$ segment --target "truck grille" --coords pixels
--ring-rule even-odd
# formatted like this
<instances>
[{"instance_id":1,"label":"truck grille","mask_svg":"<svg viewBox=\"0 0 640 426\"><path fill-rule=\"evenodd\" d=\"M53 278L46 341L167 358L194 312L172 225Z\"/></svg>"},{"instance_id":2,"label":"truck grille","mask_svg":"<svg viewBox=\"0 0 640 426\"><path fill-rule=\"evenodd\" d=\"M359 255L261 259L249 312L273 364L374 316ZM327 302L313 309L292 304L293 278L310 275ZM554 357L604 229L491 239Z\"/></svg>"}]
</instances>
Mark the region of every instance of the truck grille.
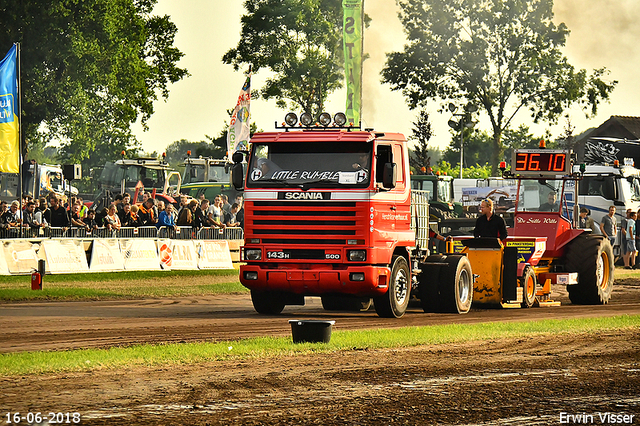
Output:
<instances>
[{"instance_id":1,"label":"truck grille","mask_svg":"<svg viewBox=\"0 0 640 426\"><path fill-rule=\"evenodd\" d=\"M257 237L265 244L274 244L288 246L304 244L309 245L346 245L348 239L364 239L368 221L367 213L364 209L360 213L356 208L356 202L304 201L257 201L252 203L252 208L247 209L245 222L253 224L249 228L252 235L246 234L245 238Z\"/></svg>"}]
</instances>

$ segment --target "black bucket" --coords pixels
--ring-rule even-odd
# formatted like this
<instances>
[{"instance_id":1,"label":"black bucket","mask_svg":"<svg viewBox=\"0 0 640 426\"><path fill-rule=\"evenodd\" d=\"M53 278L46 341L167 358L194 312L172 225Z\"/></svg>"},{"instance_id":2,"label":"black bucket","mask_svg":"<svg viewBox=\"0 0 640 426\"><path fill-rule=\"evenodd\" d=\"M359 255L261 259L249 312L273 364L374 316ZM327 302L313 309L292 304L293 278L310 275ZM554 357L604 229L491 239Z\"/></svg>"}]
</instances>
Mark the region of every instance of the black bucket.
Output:
<instances>
[{"instance_id":1,"label":"black bucket","mask_svg":"<svg viewBox=\"0 0 640 426\"><path fill-rule=\"evenodd\" d=\"M332 327L335 321L327 320L289 320L292 330L293 343L303 343L307 342L316 343L329 343L331 338Z\"/></svg>"}]
</instances>

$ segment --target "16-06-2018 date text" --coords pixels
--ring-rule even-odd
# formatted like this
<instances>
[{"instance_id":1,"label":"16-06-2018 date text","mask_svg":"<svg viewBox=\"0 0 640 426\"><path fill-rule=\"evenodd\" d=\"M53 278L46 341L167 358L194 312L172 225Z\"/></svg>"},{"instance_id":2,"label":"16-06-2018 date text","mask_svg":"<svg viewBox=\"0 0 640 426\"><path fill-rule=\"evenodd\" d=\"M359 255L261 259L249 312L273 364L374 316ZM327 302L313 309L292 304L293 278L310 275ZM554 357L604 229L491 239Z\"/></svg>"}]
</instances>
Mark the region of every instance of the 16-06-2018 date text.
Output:
<instances>
[{"instance_id":1,"label":"16-06-2018 date text","mask_svg":"<svg viewBox=\"0 0 640 426\"><path fill-rule=\"evenodd\" d=\"M49 424L79 424L81 420L81 415L77 412L30 412L26 413L16 412L6 412L5 424L18 424L22 423L33 424L39 424L45 421Z\"/></svg>"}]
</instances>

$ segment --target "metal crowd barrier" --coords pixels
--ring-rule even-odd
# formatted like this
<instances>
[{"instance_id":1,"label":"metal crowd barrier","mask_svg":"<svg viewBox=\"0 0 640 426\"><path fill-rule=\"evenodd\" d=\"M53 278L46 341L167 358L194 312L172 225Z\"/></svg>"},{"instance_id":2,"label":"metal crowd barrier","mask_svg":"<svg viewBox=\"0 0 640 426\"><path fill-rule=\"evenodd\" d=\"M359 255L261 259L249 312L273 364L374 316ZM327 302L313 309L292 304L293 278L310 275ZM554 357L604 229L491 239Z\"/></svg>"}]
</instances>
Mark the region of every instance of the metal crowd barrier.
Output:
<instances>
[{"instance_id":1,"label":"metal crowd barrier","mask_svg":"<svg viewBox=\"0 0 640 426\"><path fill-rule=\"evenodd\" d=\"M22 236L19 229L0 229L0 239L33 238L69 238L80 239L103 238L157 238L182 239L186 240L191 239L225 239L229 240L244 239L243 228L226 228L223 230L214 227L208 228L194 228L187 226L179 226L174 229L165 227L157 228L152 226L150 227L124 227L118 230L110 230L106 228L100 228L93 230L86 230L86 228L78 228L74 227L68 228L47 227L45 228L22 228Z\"/></svg>"},{"instance_id":2,"label":"metal crowd barrier","mask_svg":"<svg viewBox=\"0 0 640 426\"><path fill-rule=\"evenodd\" d=\"M102 238L167 238L185 240L240 240L244 239L244 232L242 228L193 228L190 226L177 226L175 229L171 228L162 227L158 229L154 226L142 226L138 228L121 228L117 230L112 230L105 228L101 228L89 230L85 228L55 228L51 227L43 228L22 228L22 236L19 229L0 229L0 239L27 238L72 238L79 239Z\"/></svg>"},{"instance_id":3,"label":"metal crowd barrier","mask_svg":"<svg viewBox=\"0 0 640 426\"><path fill-rule=\"evenodd\" d=\"M199 230L196 238L199 239L213 240L218 239L225 239L229 240L238 239L244 239L243 228L227 228L223 229L212 227L210 228L202 228Z\"/></svg>"}]
</instances>

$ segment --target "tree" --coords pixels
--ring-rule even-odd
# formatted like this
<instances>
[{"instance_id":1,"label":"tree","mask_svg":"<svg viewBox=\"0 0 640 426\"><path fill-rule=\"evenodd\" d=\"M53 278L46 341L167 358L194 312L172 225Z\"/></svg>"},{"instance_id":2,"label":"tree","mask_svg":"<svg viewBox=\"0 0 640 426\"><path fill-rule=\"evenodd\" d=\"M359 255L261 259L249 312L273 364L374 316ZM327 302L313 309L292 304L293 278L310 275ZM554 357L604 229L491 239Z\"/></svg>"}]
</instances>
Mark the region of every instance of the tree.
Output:
<instances>
[{"instance_id":1,"label":"tree","mask_svg":"<svg viewBox=\"0 0 640 426\"><path fill-rule=\"evenodd\" d=\"M130 125L140 118L144 127L154 111L153 102L160 96L168 98L168 84L176 82L188 75L187 71L175 65L183 55L173 44L177 29L167 16L155 16L150 13L157 0L89 0L78 2L55 0L12 1L1 0L2 30L0 34L0 46L10 47L13 42L21 42L22 128L26 143L35 144L58 138L62 144L61 152L65 161L77 162L90 157L98 158L97 151L106 143L107 149L100 161L118 158L121 147L136 147L136 142L130 131Z\"/></svg>"},{"instance_id":2,"label":"tree","mask_svg":"<svg viewBox=\"0 0 640 426\"><path fill-rule=\"evenodd\" d=\"M604 68L596 70L589 76L585 70L576 71L559 50L565 45L569 31L564 23L557 26L553 23L553 0L460 0L444 2L440 0L400 0L401 19L409 40L403 51L389 54L382 73L384 81L390 83L393 90L402 90L411 108L426 104L427 100L449 99L473 103L488 115L492 128L491 162L494 172L504 153L502 135L520 110L528 108L535 123L542 120L555 123L564 109L575 103L581 104L587 116L594 115L600 102L607 99L618 81L607 82L601 78L609 72Z\"/></svg>"},{"instance_id":3,"label":"tree","mask_svg":"<svg viewBox=\"0 0 640 426\"><path fill-rule=\"evenodd\" d=\"M490 165L491 168L496 176L492 162L491 152L485 148L491 144L492 138L486 131L475 131L471 129L465 129L464 142L464 156L465 162L469 167ZM509 164L514 149L527 149L538 148L540 140L549 138L548 134L541 137L537 137L530 133L530 128L522 123L516 130L510 129L505 129L502 135L502 141L504 148L504 155L505 161ZM460 154L460 144L459 135L454 132L449 147L444 151L443 160L453 164L459 162ZM555 146L554 142L547 142L546 146L551 149Z\"/></svg>"},{"instance_id":4,"label":"tree","mask_svg":"<svg viewBox=\"0 0 640 426\"><path fill-rule=\"evenodd\" d=\"M228 124L225 125L223 129L216 138L206 135L204 141L193 142L183 139L174 142L167 146L165 151L166 155L166 160L173 168L183 167L183 162L187 155L187 151L191 151L192 158L199 157L208 157L214 159L223 159L227 154L227 140ZM254 134L258 131L256 123L250 123L250 135Z\"/></svg>"},{"instance_id":5,"label":"tree","mask_svg":"<svg viewBox=\"0 0 640 426\"><path fill-rule=\"evenodd\" d=\"M423 109L420 112L412 130L413 135L409 138L417 143L416 147L412 151L409 159L411 167L418 173L429 173L431 168L431 156L428 143L433 134L431 124L429 120L429 116L427 111ZM424 172L422 171L424 167Z\"/></svg>"},{"instance_id":6,"label":"tree","mask_svg":"<svg viewBox=\"0 0 640 426\"><path fill-rule=\"evenodd\" d=\"M492 176L491 172L491 168L487 163L483 166L478 166L480 165L472 166L467 168L463 168L463 178L467 178L482 179ZM447 161L443 160L438 163L433 169L435 173L453 176L460 176L460 168L459 164L454 167Z\"/></svg>"},{"instance_id":7,"label":"tree","mask_svg":"<svg viewBox=\"0 0 640 426\"><path fill-rule=\"evenodd\" d=\"M191 151L191 157L196 158L201 156L217 159L222 159L226 153L226 129L216 138L205 135L206 140L194 142L183 139L174 142L167 146L166 150L167 158L167 162L171 164L174 168L182 167L188 151Z\"/></svg>"},{"instance_id":8,"label":"tree","mask_svg":"<svg viewBox=\"0 0 640 426\"><path fill-rule=\"evenodd\" d=\"M285 109L289 107L310 113L315 117L322 109L328 94L341 87L343 79L343 53L341 33L342 29L342 0L247 0L244 5L248 13L242 17L242 28L241 37L236 48L230 49L223 57L223 62L233 65L236 71L243 65L251 64L254 73L263 68L271 70L275 75L267 80L264 87L255 96L267 99L276 99L278 107Z\"/></svg>"}]
</instances>

